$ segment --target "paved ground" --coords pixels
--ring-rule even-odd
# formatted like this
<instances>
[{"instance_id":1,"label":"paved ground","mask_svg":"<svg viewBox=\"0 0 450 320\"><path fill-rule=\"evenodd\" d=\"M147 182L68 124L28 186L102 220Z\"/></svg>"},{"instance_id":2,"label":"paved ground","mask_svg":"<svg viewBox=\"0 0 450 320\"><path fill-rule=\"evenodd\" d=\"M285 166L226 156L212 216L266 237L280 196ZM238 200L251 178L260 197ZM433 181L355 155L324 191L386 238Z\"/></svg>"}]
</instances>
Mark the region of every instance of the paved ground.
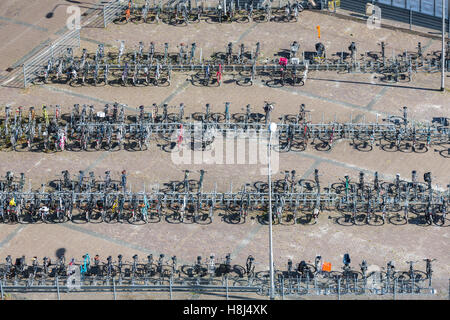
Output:
<instances>
[{"instance_id":1,"label":"paved ground","mask_svg":"<svg viewBox=\"0 0 450 320\"><path fill-rule=\"evenodd\" d=\"M305 103L313 121L349 121L351 117L360 121L375 121L389 114L401 114L402 106L408 106L411 117L418 121L430 120L434 117L450 115L449 93L436 91L440 86L439 74L417 74L411 84L387 85L369 75L342 75L334 73L310 72L308 84L300 88L269 88L259 81L251 87L240 87L233 84L225 84L219 88L199 88L186 81L187 75L176 75L170 87L161 88L107 87L73 87L55 84L26 88L0 87L0 105L35 106L60 104L66 112L75 103L93 104L99 110L104 103L117 101L126 104L131 108L165 102L175 106L184 101L187 113L204 110L205 103L211 103L213 112L223 112L225 100L231 102L231 112L242 112L247 104L260 113L265 100L277 102L274 117L287 113L296 113L300 104ZM133 254L163 253L178 256L181 262L192 263L197 255L207 256L213 252L220 258L231 251L235 263L244 264L248 254L253 254L260 269L267 265L268 227L252 219L241 225L229 225L218 217L209 225L160 223L141 226L111 224L17 225L0 225L0 255L52 256L60 248L65 248L67 257L79 257L86 252L104 257L121 253L129 260ZM118 39L126 40L126 48L135 48L139 41L154 41L161 49L164 42L169 42L173 49L178 42L190 43L195 41L205 56L218 49L223 51L229 41L253 46L260 40L263 52L269 59L281 48L288 48L293 39L299 41L304 51L312 50L317 40L315 26L321 24L323 42L330 54L347 48L351 41L356 41L361 51L378 50L377 43L385 40L388 44L387 52L414 51L418 40L431 51L439 50L439 41L390 30L369 30L361 23L339 19L312 12L303 12L298 23L235 24L219 26L205 22L187 27L172 27L165 25L109 25L107 29L89 28L82 30L82 46L94 51L98 41L107 44L107 50L117 50ZM371 264L383 266L389 260L395 260L398 267L407 268L405 261L430 257L439 259L435 264L436 299L447 299L450 258L448 247L449 227L426 227L414 224L403 226L386 225L379 227L362 226L344 227L335 222L336 213L326 213L316 225L274 226L275 265L284 267L288 258L312 260L319 253L336 268L340 269L343 253L349 252L355 265L365 259ZM184 168L195 172L206 169L205 188L213 188L216 183L219 190L228 190L231 182L236 190L244 183L265 180L258 165L174 165L169 154L154 144L146 152L68 152L52 154L8 152L0 153L0 175L9 170L25 172L34 188L42 181L56 178L63 169L74 171L89 169L101 176L108 168L118 177L121 170L126 168L134 190L140 189L143 183L148 185L182 179ZM309 149L303 153L280 153L277 178L282 178L281 171L295 169L299 175L310 179L315 167L320 170L323 183L328 184L348 174L356 179L359 170L364 170L371 176L377 170L385 179L392 179L398 173L408 180L412 170L417 170L420 178L426 171L432 171L434 182L442 187L449 183L450 162L431 150L425 154L388 153L377 149L369 153L355 152L347 142L340 142L331 152L320 152ZM48 38L54 38L63 27L66 16L64 7L74 1L5 1L0 4L4 18L0 17L1 71L19 62ZM167 298L168 294L135 295L119 294L119 298ZM45 298L40 295L16 295L14 298ZM199 295L182 295L183 298L207 298ZM44 18L57 5L52 19ZM90 7L92 2L81 2L84 7ZM0 74L8 80L8 71ZM57 295L49 295L44 297L52 300ZM84 298L77 295L62 298ZM424 270L422 261L417 268Z\"/></svg>"}]
</instances>

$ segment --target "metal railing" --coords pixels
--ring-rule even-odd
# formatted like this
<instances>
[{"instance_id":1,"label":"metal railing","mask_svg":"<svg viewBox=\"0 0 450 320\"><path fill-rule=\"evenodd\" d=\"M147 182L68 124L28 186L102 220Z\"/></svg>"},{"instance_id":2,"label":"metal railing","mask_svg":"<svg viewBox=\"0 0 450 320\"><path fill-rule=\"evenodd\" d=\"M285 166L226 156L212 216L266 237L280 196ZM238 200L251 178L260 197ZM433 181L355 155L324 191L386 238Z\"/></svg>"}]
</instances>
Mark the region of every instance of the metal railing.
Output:
<instances>
[{"instance_id":1,"label":"metal railing","mask_svg":"<svg viewBox=\"0 0 450 320\"><path fill-rule=\"evenodd\" d=\"M103 23L105 28L106 28L108 24L112 22L116 19L124 12L127 7L127 4L123 1L118 0L114 0L109 2L103 6Z\"/></svg>"},{"instance_id":2,"label":"metal railing","mask_svg":"<svg viewBox=\"0 0 450 320\"><path fill-rule=\"evenodd\" d=\"M200 179L192 187L188 169L183 180L164 184L161 189L158 183L148 190L144 187L141 192L131 192L131 186L126 184L126 176L122 175L122 182L114 181L107 175L104 180L97 180L92 171L87 178L81 171L77 181L71 180L67 170L64 179L56 179L49 184L51 191L43 183L40 191L23 191L25 183L24 176L18 182L11 178L11 172L7 173L5 181L0 181L1 215L3 222L49 220L57 220L61 223L72 219L97 220L106 222L128 220L132 223L151 220L161 221L163 214L168 218L176 220L192 219L196 221L213 221L215 211L222 210L228 213L226 219L236 220L245 222L248 212L256 211L263 214L270 204L268 188L258 182L245 184L239 191L233 191L232 183L228 192L219 192L216 185L213 190L203 191L204 170L200 170ZM360 171L360 182L353 181L347 176L342 180L321 188L318 169L316 170L314 181L297 180L295 171L285 171L285 178L274 182L272 193L275 199L278 224L284 220L296 224L302 214L315 221L321 210L332 211L338 210L342 215L340 223L352 224L363 223L381 225L388 221L394 224L407 224L409 219L409 212L415 215L417 222L424 218L427 223L443 226L446 222L447 207L450 202L450 185L443 191L433 189L429 172L423 176L427 183L417 182L416 171L412 172L412 182L401 180L398 174L393 182L381 181L375 172L373 184L365 182L364 173ZM50 207L45 215L40 211L41 203Z\"/></svg>"},{"instance_id":3,"label":"metal railing","mask_svg":"<svg viewBox=\"0 0 450 320\"><path fill-rule=\"evenodd\" d=\"M68 51L66 49L78 47L80 46L80 29L74 29L67 32L57 40L53 42L47 47L39 52L35 55L26 61L24 63L22 67L23 71L23 83L26 88L33 80L42 69L42 65L47 65L48 61L53 61L61 56Z\"/></svg>"},{"instance_id":4,"label":"metal railing","mask_svg":"<svg viewBox=\"0 0 450 320\"><path fill-rule=\"evenodd\" d=\"M25 61L22 66L22 74L18 76L16 81L20 81L23 76L23 87L27 87L42 69L42 65L47 65L49 60L52 61L60 57L70 48L80 47L80 29L76 29L72 30L69 30L56 40ZM124 10L125 4L119 0L111 0L111 1L103 5L102 14L103 12L103 26L105 27L116 18L118 14ZM93 18L88 18L83 25L88 24Z\"/></svg>"},{"instance_id":5,"label":"metal railing","mask_svg":"<svg viewBox=\"0 0 450 320\"><path fill-rule=\"evenodd\" d=\"M82 280L80 286L69 285L67 277L57 277L52 280L40 281L36 280L31 282L27 279L21 283L8 283L4 280L0 281L1 296L3 300L8 293L56 293L59 301L61 293L88 293L111 292L116 301L118 292L169 292L169 299L173 299L173 292L194 292L198 294L219 293L225 293L226 299L229 300L229 293L252 293L262 297L269 296L269 280L264 281L253 279L243 279L239 281L225 277L218 281L223 283L216 285L207 284L208 280L193 279L189 281L171 276L164 279L155 279L151 285L149 280L145 283L138 283L132 280L123 280L112 277L106 280ZM406 280L395 278L390 283L385 281L381 282L374 281L370 282L366 279L351 280L343 278L334 279L325 283L303 277L292 277L278 276L275 282L275 295L282 299L306 296L335 296L338 300L343 296L365 296L369 298L373 296L391 296L394 300L399 296L415 296L436 295L436 290L426 281L416 282L412 279Z\"/></svg>"}]
</instances>

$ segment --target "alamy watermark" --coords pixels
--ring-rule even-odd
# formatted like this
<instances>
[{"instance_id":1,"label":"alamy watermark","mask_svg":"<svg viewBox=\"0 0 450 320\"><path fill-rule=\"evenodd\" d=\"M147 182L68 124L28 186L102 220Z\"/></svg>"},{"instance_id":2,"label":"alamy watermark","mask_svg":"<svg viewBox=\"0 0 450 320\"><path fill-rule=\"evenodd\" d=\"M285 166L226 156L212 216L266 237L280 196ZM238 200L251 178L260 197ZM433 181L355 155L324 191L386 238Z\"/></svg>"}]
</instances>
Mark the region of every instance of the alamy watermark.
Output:
<instances>
[{"instance_id":1,"label":"alamy watermark","mask_svg":"<svg viewBox=\"0 0 450 320\"><path fill-rule=\"evenodd\" d=\"M223 164L228 165L232 164L253 166L259 171L261 175L267 175L268 171L269 157L270 155L271 174L277 173L279 169L279 153L273 150L273 145L278 145L278 132L272 133L271 142L271 151L269 156L269 142L270 132L252 129L221 132L215 128L206 128L201 124L195 124L193 132L185 132L182 127L172 133L170 140L174 146L171 155L172 162L176 165L185 164L219 165Z\"/></svg>"},{"instance_id":2,"label":"alamy watermark","mask_svg":"<svg viewBox=\"0 0 450 320\"><path fill-rule=\"evenodd\" d=\"M367 27L372 30L375 29L380 29L381 27L381 8L375 5L373 5L372 7L371 5L372 11L372 13L368 18L366 22Z\"/></svg>"},{"instance_id":3,"label":"alamy watermark","mask_svg":"<svg viewBox=\"0 0 450 320\"><path fill-rule=\"evenodd\" d=\"M81 11L80 7L76 6L68 6L66 12L69 16L66 21L66 27L70 30L80 30L81 28Z\"/></svg>"},{"instance_id":4,"label":"alamy watermark","mask_svg":"<svg viewBox=\"0 0 450 320\"><path fill-rule=\"evenodd\" d=\"M81 272L80 267L74 264L68 266L67 274L68 274L66 285L69 291L70 290L80 290L81 288Z\"/></svg>"}]
</instances>

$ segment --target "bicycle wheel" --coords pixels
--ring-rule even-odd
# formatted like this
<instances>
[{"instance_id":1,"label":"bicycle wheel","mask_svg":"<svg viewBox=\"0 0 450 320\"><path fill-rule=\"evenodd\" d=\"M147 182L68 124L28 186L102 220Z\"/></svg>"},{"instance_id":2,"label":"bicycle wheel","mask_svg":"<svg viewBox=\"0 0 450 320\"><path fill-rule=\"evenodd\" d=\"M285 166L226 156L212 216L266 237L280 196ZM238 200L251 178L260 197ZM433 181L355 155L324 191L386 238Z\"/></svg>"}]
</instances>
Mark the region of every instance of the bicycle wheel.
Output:
<instances>
[{"instance_id":1,"label":"bicycle wheel","mask_svg":"<svg viewBox=\"0 0 450 320\"><path fill-rule=\"evenodd\" d=\"M407 219L403 216L405 215L396 214L395 215L391 215L388 219L389 223L393 224L394 225L403 225L408 223Z\"/></svg>"},{"instance_id":2,"label":"bicycle wheel","mask_svg":"<svg viewBox=\"0 0 450 320\"><path fill-rule=\"evenodd\" d=\"M198 276L203 277L207 275L207 267L203 265L199 266L193 265L183 265L181 268L181 272L187 276L190 277L194 277Z\"/></svg>"},{"instance_id":3,"label":"bicycle wheel","mask_svg":"<svg viewBox=\"0 0 450 320\"><path fill-rule=\"evenodd\" d=\"M353 145L358 151L365 152L369 152L373 150L373 146L367 141L355 141L354 140Z\"/></svg>"},{"instance_id":4,"label":"bicycle wheel","mask_svg":"<svg viewBox=\"0 0 450 320\"><path fill-rule=\"evenodd\" d=\"M388 141L387 143L381 144L380 145L382 150L383 150L387 152L395 152L399 150L397 144L393 141Z\"/></svg>"},{"instance_id":5,"label":"bicycle wheel","mask_svg":"<svg viewBox=\"0 0 450 320\"><path fill-rule=\"evenodd\" d=\"M397 291L403 293L415 293L420 292L423 283L427 278L426 273L418 270L414 270L414 277L412 278L410 272L396 272L394 275L397 281L395 282Z\"/></svg>"},{"instance_id":6,"label":"bicycle wheel","mask_svg":"<svg viewBox=\"0 0 450 320\"><path fill-rule=\"evenodd\" d=\"M367 224L373 226L380 226L385 224L385 220L382 217L382 215L377 214L374 212L373 212L370 217L370 219L367 219Z\"/></svg>"},{"instance_id":7,"label":"bicycle wheel","mask_svg":"<svg viewBox=\"0 0 450 320\"><path fill-rule=\"evenodd\" d=\"M398 150L404 153L410 153L414 152L414 148L412 144L409 142L403 142L405 143L401 143L398 147Z\"/></svg>"},{"instance_id":8,"label":"bicycle wheel","mask_svg":"<svg viewBox=\"0 0 450 320\"><path fill-rule=\"evenodd\" d=\"M156 271L160 271L159 272L160 277L165 278L171 278L169 277L173 276L173 269L171 265L162 265L161 269Z\"/></svg>"},{"instance_id":9,"label":"bicycle wheel","mask_svg":"<svg viewBox=\"0 0 450 320\"><path fill-rule=\"evenodd\" d=\"M435 214L433 221L433 223L437 226L444 226L446 222L446 215L442 214Z\"/></svg>"},{"instance_id":10,"label":"bicycle wheel","mask_svg":"<svg viewBox=\"0 0 450 320\"><path fill-rule=\"evenodd\" d=\"M255 278L264 283L268 283L270 279L270 271L260 271L255 273ZM278 270L275 270L274 273L274 278L277 279L283 276L283 272Z\"/></svg>"}]
</instances>

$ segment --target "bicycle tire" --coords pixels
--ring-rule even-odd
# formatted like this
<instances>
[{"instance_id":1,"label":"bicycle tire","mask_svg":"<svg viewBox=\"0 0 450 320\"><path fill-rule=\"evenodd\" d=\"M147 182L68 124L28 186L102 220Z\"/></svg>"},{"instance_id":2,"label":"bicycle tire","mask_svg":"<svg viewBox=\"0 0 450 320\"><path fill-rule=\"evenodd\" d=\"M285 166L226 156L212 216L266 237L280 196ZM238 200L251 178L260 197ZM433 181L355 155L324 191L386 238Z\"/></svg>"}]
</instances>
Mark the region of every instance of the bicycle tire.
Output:
<instances>
[{"instance_id":1,"label":"bicycle tire","mask_svg":"<svg viewBox=\"0 0 450 320\"><path fill-rule=\"evenodd\" d=\"M199 269L196 265L183 265L181 268L181 272L187 276L192 278L197 276L202 277L206 276L208 273L208 269L206 265L201 265Z\"/></svg>"}]
</instances>

